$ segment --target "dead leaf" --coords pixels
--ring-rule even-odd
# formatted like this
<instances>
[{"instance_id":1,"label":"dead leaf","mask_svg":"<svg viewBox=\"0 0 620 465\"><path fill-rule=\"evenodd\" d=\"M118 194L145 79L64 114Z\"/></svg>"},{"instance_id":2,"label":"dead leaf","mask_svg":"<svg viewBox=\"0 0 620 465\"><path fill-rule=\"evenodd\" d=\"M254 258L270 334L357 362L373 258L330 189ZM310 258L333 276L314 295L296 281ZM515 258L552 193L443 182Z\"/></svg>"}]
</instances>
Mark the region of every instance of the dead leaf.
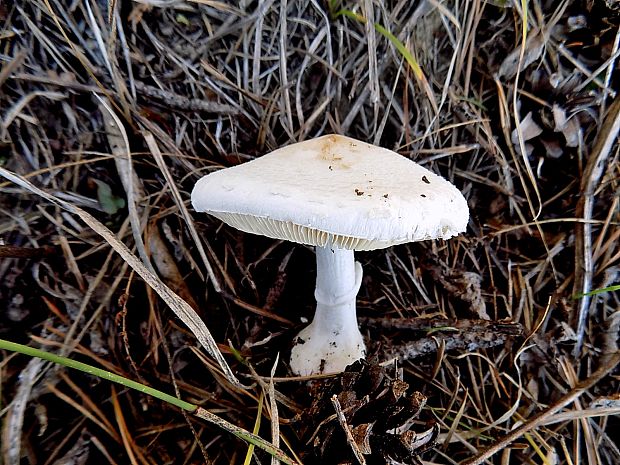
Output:
<instances>
[{"instance_id":1,"label":"dead leaf","mask_svg":"<svg viewBox=\"0 0 620 465\"><path fill-rule=\"evenodd\" d=\"M179 270L174 257L169 251L165 243L162 238L156 225L154 225L149 229L148 240L148 245L149 253L158 272L164 282L171 288L176 290L177 294L187 302L194 310L198 310L198 306L192 294Z\"/></svg>"},{"instance_id":2,"label":"dead leaf","mask_svg":"<svg viewBox=\"0 0 620 465\"><path fill-rule=\"evenodd\" d=\"M100 180L95 179L93 180L97 186L97 197L100 205L104 212L110 215L116 214L119 210L125 207L125 200L122 198L114 195L110 186L106 183Z\"/></svg>"},{"instance_id":3,"label":"dead leaf","mask_svg":"<svg viewBox=\"0 0 620 465\"><path fill-rule=\"evenodd\" d=\"M88 460L90 453L90 446L91 442L85 430L84 430L79 438L71 448L60 458L54 461L52 465L84 465Z\"/></svg>"},{"instance_id":4,"label":"dead leaf","mask_svg":"<svg viewBox=\"0 0 620 465\"><path fill-rule=\"evenodd\" d=\"M545 43L544 34L538 33L531 34L526 40L525 49L523 59L519 69L519 61L521 53L521 47L520 45L514 50L506 56L499 69L498 74L500 78L512 79L516 74L518 69L521 71L540 58L544 49Z\"/></svg>"},{"instance_id":5,"label":"dead leaf","mask_svg":"<svg viewBox=\"0 0 620 465\"><path fill-rule=\"evenodd\" d=\"M540 139L545 149L546 153L549 158L558 159L564 154L564 150L562 148L560 144L557 140L550 140Z\"/></svg>"},{"instance_id":6,"label":"dead leaf","mask_svg":"<svg viewBox=\"0 0 620 465\"><path fill-rule=\"evenodd\" d=\"M12 399L4 419L0 444L2 456L2 462L6 465L19 465L21 456L21 440L23 432L24 415L32 395L34 386L38 377L46 362L38 358L32 358L21 372L15 394Z\"/></svg>"},{"instance_id":7,"label":"dead leaf","mask_svg":"<svg viewBox=\"0 0 620 465\"><path fill-rule=\"evenodd\" d=\"M541 127L533 120L531 111L520 122L519 127L521 136L523 141L527 141L535 138L539 136L543 131ZM515 128L511 134L511 141L516 147L519 143L519 131Z\"/></svg>"}]
</instances>

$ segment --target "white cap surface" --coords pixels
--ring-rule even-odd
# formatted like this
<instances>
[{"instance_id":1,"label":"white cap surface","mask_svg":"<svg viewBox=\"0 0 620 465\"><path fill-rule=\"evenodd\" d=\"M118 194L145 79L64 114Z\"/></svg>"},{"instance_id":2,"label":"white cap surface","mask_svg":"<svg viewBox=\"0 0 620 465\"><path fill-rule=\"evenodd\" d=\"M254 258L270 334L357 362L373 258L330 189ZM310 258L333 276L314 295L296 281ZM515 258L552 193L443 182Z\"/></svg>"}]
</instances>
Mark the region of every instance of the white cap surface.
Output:
<instances>
[{"instance_id":1,"label":"white cap surface","mask_svg":"<svg viewBox=\"0 0 620 465\"><path fill-rule=\"evenodd\" d=\"M467 202L459 191L448 181L395 152L343 136L330 135L286 146L249 162L209 174L198 181L192 192L191 198L194 210L207 212L234 227L243 231L315 246L325 246L328 242L339 248L358 250L379 249L402 243L439 238L447 239L465 230L469 217Z\"/></svg>"}]
</instances>

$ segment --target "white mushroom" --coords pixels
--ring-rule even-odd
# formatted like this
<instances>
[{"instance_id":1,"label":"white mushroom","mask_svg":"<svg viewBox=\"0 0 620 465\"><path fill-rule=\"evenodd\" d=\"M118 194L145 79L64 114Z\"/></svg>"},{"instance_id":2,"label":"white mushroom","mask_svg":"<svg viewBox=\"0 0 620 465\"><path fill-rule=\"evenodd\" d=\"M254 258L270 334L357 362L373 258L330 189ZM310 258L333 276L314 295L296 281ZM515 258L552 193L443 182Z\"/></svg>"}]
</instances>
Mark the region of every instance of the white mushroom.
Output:
<instances>
[{"instance_id":1,"label":"white mushroom","mask_svg":"<svg viewBox=\"0 0 620 465\"><path fill-rule=\"evenodd\" d=\"M317 274L315 295L317 307L313 322L299 333L291 354L291 369L301 375L343 371L346 366L365 356L365 345L356 321L356 296L361 283L362 273L361 265L354 261L353 251L379 249L402 243L440 238L447 239L465 230L469 216L468 205L460 192L448 181L395 152L342 136L330 135L286 146L247 163L209 174L198 181L192 192L192 204L197 211L205 211L240 230L270 237L316 246Z\"/></svg>"}]
</instances>

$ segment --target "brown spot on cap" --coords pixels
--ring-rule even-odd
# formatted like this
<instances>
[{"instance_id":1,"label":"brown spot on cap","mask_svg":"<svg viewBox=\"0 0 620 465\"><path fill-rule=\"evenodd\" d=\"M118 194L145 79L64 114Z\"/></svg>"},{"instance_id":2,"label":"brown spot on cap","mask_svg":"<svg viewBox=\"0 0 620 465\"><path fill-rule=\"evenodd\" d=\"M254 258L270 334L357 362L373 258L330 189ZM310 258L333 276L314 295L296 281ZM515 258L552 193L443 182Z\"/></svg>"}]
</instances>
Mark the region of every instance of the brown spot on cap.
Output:
<instances>
[{"instance_id":1,"label":"brown spot on cap","mask_svg":"<svg viewBox=\"0 0 620 465\"><path fill-rule=\"evenodd\" d=\"M430 184L430 182L426 176L422 176L422 181L426 183L426 184Z\"/></svg>"}]
</instances>

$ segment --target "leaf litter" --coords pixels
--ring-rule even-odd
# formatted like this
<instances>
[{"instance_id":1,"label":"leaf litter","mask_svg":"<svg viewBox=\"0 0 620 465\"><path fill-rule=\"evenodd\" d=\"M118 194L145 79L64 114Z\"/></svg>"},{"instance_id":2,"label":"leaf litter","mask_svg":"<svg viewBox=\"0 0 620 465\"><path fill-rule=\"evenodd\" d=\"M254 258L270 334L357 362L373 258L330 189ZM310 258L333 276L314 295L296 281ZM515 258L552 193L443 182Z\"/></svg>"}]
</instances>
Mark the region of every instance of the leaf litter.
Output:
<instances>
[{"instance_id":1,"label":"leaf litter","mask_svg":"<svg viewBox=\"0 0 620 465\"><path fill-rule=\"evenodd\" d=\"M0 162L5 182L0 183L0 337L57 351L179 394L229 424L252 431L262 394L267 396L258 434L303 463L317 463L332 452L337 463L499 463L616 464L620 453L613 433L618 427L618 263L620 259L618 61L620 14L613 2L450 2L240 1L116 2L21 0L0 6ZM449 242L428 242L359 255L366 273L358 301L359 322L371 348L368 366L353 367L345 376L311 380L291 378L287 364L290 338L313 315L313 254L306 248L237 232L189 209L188 198L194 181L207 172L247 161L283 145L334 131L391 148L452 180L466 196L473 215L466 234ZM0 364L4 463L238 463L248 449L232 435L131 391L112 392L107 383L66 371L55 377L50 368L4 352ZM342 388L348 377L365 376L369 369L386 371L385 389ZM383 402L398 383L407 384L405 397L426 402ZM279 460L256 446L248 457L258 463ZM358 402L365 403L367 422L353 415ZM68 405L63 398L67 392L82 392ZM313 441L303 430L315 424Z\"/></svg>"}]
</instances>

